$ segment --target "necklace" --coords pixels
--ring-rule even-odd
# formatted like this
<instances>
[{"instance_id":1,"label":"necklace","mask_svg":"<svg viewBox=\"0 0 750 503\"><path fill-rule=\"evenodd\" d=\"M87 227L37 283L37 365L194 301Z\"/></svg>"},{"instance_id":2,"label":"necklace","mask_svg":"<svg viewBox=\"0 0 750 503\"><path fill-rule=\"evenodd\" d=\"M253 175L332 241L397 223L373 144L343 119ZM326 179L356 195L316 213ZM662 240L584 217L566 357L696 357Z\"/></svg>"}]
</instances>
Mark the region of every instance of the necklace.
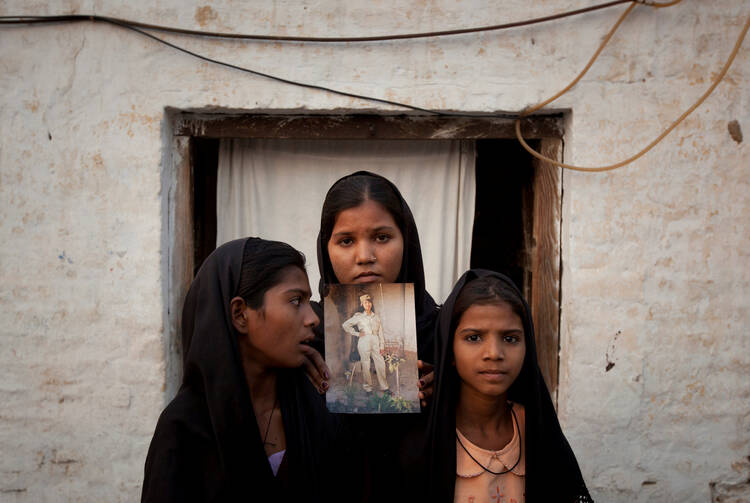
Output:
<instances>
[{"instance_id":1,"label":"necklace","mask_svg":"<svg viewBox=\"0 0 750 503\"><path fill-rule=\"evenodd\" d=\"M278 401L278 395L275 399L273 407L269 417L265 433L263 439L263 446L268 445L275 446L275 443L271 442L267 442L267 437L270 430L271 421Z\"/></svg>"},{"instance_id":2,"label":"necklace","mask_svg":"<svg viewBox=\"0 0 750 503\"><path fill-rule=\"evenodd\" d=\"M457 432L456 434L456 438L458 442L471 459L485 471L494 475L501 475L507 473L511 471L519 464L522 454L523 450L522 439L521 434L516 415L511 405L510 409L519 437L519 455L517 460L513 466L504 471L496 472L489 469L483 465L475 458L471 454L461 441Z\"/></svg>"}]
</instances>

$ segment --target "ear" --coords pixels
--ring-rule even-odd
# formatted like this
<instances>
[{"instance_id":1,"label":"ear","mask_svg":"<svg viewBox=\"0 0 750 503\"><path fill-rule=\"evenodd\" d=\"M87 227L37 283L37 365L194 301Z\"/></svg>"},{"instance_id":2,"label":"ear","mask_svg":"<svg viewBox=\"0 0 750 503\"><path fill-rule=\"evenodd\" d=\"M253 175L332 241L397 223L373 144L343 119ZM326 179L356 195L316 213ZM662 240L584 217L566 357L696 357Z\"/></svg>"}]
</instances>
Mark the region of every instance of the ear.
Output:
<instances>
[{"instance_id":1,"label":"ear","mask_svg":"<svg viewBox=\"0 0 750 503\"><path fill-rule=\"evenodd\" d=\"M249 334L249 321L247 317L247 306L245 300L238 296L231 299L230 304L230 309L233 325L237 331L243 334Z\"/></svg>"}]
</instances>

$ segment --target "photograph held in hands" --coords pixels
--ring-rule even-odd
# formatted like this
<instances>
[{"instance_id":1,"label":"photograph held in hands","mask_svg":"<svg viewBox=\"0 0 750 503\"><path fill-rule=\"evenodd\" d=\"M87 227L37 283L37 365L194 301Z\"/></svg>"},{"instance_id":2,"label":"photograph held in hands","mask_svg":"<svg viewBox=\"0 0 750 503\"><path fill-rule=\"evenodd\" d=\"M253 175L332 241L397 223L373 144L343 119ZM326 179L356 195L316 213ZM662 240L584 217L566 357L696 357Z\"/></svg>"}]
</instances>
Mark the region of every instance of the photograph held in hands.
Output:
<instances>
[{"instance_id":1,"label":"photograph held in hands","mask_svg":"<svg viewBox=\"0 0 750 503\"><path fill-rule=\"evenodd\" d=\"M350 413L400 413L419 412L416 330L413 284L408 283L355 285L339 284L330 285L324 304L326 361L332 374L326 398L328 409L333 412Z\"/></svg>"}]
</instances>

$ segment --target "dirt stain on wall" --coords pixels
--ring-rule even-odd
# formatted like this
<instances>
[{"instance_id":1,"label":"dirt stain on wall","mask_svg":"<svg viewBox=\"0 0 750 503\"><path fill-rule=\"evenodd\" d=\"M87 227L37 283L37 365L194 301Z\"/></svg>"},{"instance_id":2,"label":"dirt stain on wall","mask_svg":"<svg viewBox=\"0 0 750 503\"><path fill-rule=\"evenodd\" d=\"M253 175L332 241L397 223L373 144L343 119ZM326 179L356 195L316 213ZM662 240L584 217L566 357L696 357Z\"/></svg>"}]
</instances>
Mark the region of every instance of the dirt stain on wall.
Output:
<instances>
[{"instance_id":1,"label":"dirt stain on wall","mask_svg":"<svg viewBox=\"0 0 750 503\"><path fill-rule=\"evenodd\" d=\"M733 120L728 123L728 129L730 136L733 140L739 144L743 141L743 136L739 122L737 120Z\"/></svg>"},{"instance_id":2,"label":"dirt stain on wall","mask_svg":"<svg viewBox=\"0 0 750 503\"><path fill-rule=\"evenodd\" d=\"M204 6L196 8L195 17L196 22L202 27L206 27L210 23L217 20L218 16L216 12L212 7L208 6Z\"/></svg>"}]
</instances>

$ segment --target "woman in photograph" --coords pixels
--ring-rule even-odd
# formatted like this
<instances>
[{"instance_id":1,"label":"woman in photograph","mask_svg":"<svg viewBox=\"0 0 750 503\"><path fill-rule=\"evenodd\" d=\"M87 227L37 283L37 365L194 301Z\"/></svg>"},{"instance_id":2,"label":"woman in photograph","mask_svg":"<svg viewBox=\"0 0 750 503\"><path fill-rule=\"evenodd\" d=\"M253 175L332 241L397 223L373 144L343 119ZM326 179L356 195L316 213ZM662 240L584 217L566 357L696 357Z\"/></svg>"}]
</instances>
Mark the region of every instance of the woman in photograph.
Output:
<instances>
[{"instance_id":1,"label":"woman in photograph","mask_svg":"<svg viewBox=\"0 0 750 503\"><path fill-rule=\"evenodd\" d=\"M415 428L410 442L405 442L402 452L404 479L416 492L415 497L429 501L515 503L545 502L582 503L591 501L575 457L561 429L550 397L537 362L533 325L528 306L517 288L509 278L491 271L470 270L460 278L442 308L436 335L436 383L424 439L424 428Z\"/></svg>"},{"instance_id":2,"label":"woman in photograph","mask_svg":"<svg viewBox=\"0 0 750 503\"><path fill-rule=\"evenodd\" d=\"M383 355L385 348L385 342L381 320L373 310L372 297L368 294L364 294L359 297L361 309L343 323L342 327L346 333L353 337L358 337L357 349L364 379L363 389L367 392L373 391L370 367L371 359L374 364L380 391L388 391L385 362Z\"/></svg>"},{"instance_id":3,"label":"woman in photograph","mask_svg":"<svg viewBox=\"0 0 750 503\"><path fill-rule=\"evenodd\" d=\"M302 254L284 243L251 238L232 241L219 247L205 261L191 285L184 304L182 322L184 361L184 377L179 392L160 416L147 456L142 496L143 502L238 501L307 501L356 500L361 492L361 464L340 421L326 410L324 401L300 368L319 320L310 304L310 290Z\"/></svg>"}]
</instances>

